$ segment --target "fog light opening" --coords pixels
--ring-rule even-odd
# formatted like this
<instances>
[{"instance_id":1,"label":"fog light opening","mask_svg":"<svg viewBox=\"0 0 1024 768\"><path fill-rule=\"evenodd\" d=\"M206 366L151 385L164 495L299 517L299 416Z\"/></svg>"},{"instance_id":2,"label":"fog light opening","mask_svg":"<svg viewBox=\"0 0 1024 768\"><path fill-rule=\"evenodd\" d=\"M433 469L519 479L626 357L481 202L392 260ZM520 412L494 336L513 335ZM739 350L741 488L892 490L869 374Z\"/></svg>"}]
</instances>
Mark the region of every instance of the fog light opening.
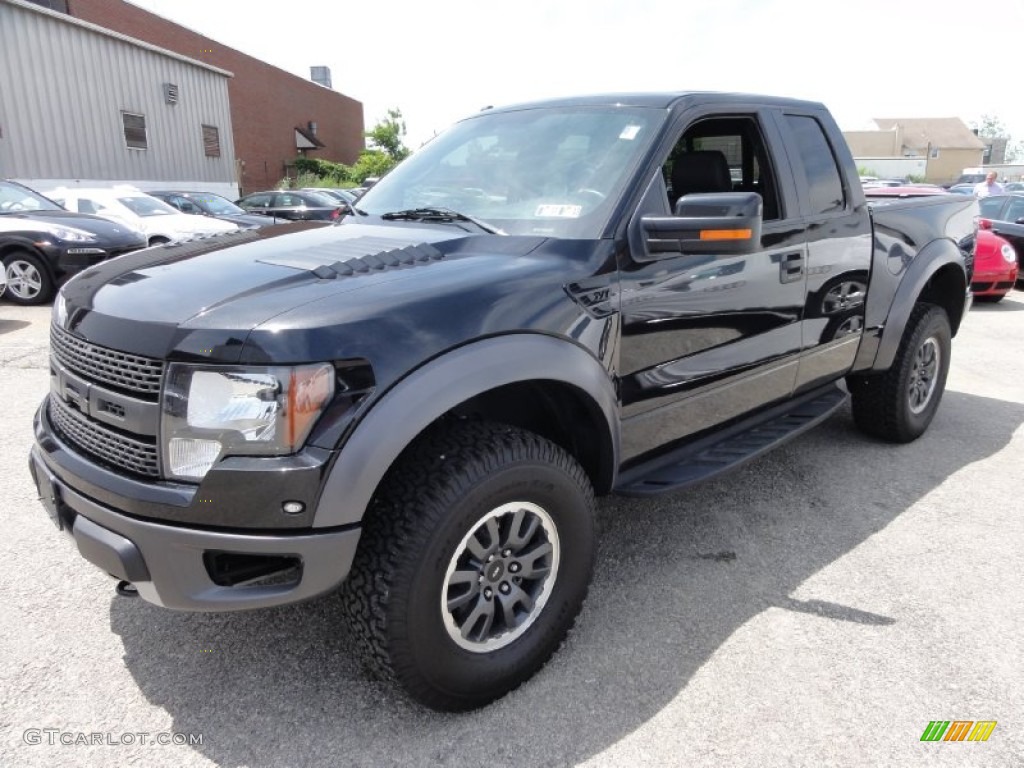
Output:
<instances>
[{"instance_id":1,"label":"fog light opening","mask_svg":"<svg viewBox=\"0 0 1024 768\"><path fill-rule=\"evenodd\" d=\"M300 557L284 555L259 555L235 553L219 551L206 551L203 558L209 576L215 585L227 587L256 586L297 584L301 579L302 570Z\"/></svg>"}]
</instances>

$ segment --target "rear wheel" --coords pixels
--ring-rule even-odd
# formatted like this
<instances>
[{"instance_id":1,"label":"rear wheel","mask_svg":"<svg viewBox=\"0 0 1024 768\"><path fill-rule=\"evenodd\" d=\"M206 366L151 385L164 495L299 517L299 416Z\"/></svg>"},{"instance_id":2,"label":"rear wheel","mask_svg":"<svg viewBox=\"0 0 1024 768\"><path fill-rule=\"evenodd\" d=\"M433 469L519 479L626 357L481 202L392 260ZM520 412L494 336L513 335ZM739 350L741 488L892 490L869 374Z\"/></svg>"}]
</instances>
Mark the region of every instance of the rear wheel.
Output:
<instances>
[{"instance_id":1,"label":"rear wheel","mask_svg":"<svg viewBox=\"0 0 1024 768\"><path fill-rule=\"evenodd\" d=\"M950 363L951 333L949 321L945 311L934 305L919 302L913 310L891 367L883 373L867 376L849 377L848 382L852 397L853 416L858 427L868 434L893 442L910 442L924 433L932 421L943 393Z\"/></svg>"},{"instance_id":2,"label":"rear wheel","mask_svg":"<svg viewBox=\"0 0 1024 768\"><path fill-rule=\"evenodd\" d=\"M532 433L498 424L460 422L438 428L416 441L389 472L368 513L353 570L342 592L345 608L373 669L398 682L416 700L438 710L463 710L481 706L507 693L535 673L558 647L575 620L587 592L594 557L594 496L587 476L563 449Z\"/></svg>"},{"instance_id":3,"label":"rear wheel","mask_svg":"<svg viewBox=\"0 0 1024 768\"><path fill-rule=\"evenodd\" d=\"M42 261L34 255L23 251L16 251L4 257L3 261L7 283L7 298L14 303L24 305L35 305L44 303L50 300L56 288L54 281Z\"/></svg>"}]
</instances>

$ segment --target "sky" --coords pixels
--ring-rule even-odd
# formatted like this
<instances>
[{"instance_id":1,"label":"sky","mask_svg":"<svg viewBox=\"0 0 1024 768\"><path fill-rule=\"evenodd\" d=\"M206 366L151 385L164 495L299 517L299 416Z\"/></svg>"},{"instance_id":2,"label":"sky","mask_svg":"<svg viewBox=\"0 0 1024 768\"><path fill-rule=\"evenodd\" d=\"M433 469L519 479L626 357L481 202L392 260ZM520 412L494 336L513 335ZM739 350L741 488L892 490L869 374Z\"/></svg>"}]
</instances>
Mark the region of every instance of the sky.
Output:
<instances>
[{"instance_id":1,"label":"sky","mask_svg":"<svg viewBox=\"0 0 1024 768\"><path fill-rule=\"evenodd\" d=\"M362 102L367 128L386 116L388 108L400 108L407 126L406 144L414 149L457 120L484 108L556 96L633 91L726 90L810 99L826 103L843 129L871 128L872 117L959 117L969 124L988 114L1000 119L1014 139L1024 140L1024 100L1013 85L1024 22L1024 0L1001 0L957 4L923 0L859 0L854 4L829 0L601 0L390 0L378 3L351 3L335 0L132 0L135 4L306 79L313 64L331 67L334 89Z\"/></svg>"}]
</instances>

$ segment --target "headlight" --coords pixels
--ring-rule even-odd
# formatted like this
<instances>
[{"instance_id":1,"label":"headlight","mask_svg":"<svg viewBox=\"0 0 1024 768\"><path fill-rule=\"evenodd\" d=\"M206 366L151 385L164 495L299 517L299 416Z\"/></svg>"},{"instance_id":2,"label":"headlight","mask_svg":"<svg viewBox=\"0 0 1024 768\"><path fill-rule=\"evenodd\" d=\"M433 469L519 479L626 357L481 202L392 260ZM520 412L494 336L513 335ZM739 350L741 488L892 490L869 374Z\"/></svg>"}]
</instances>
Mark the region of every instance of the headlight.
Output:
<instances>
[{"instance_id":1,"label":"headlight","mask_svg":"<svg viewBox=\"0 0 1024 768\"><path fill-rule=\"evenodd\" d=\"M1003 244L1001 247L1001 253L1005 261L1012 263L1016 261L1016 253L1013 247L1009 244Z\"/></svg>"},{"instance_id":2,"label":"headlight","mask_svg":"<svg viewBox=\"0 0 1024 768\"><path fill-rule=\"evenodd\" d=\"M62 329L66 327L67 314L66 299L62 287L58 292L54 300L52 310L51 321L54 326Z\"/></svg>"},{"instance_id":3,"label":"headlight","mask_svg":"<svg viewBox=\"0 0 1024 768\"><path fill-rule=\"evenodd\" d=\"M52 227L49 231L57 238L67 242L95 242L97 238L92 234L81 230L64 227Z\"/></svg>"},{"instance_id":4,"label":"headlight","mask_svg":"<svg viewBox=\"0 0 1024 768\"><path fill-rule=\"evenodd\" d=\"M174 363L169 368L162 404L161 432L164 452L165 476L192 481L200 481L219 458L229 455L282 455L292 453L301 448L314 424L333 397L335 373L332 365L322 364L291 367L229 367L197 366Z\"/></svg>"}]
</instances>

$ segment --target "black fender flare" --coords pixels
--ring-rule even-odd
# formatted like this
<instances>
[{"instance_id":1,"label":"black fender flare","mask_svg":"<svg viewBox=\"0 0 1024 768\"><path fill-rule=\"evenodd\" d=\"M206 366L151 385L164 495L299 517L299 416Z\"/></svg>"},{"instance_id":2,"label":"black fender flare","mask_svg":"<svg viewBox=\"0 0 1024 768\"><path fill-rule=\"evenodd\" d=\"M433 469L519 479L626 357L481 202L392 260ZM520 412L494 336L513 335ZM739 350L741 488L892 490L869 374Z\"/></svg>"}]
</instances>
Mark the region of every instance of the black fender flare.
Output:
<instances>
[{"instance_id":1,"label":"black fender flare","mask_svg":"<svg viewBox=\"0 0 1024 768\"><path fill-rule=\"evenodd\" d=\"M455 349L416 369L398 382L373 405L341 447L320 496L314 518L314 528L342 526L360 522L383 476L408 444L428 426L450 410L473 397L498 387L519 382L546 380L571 385L590 397L604 416L612 447L612 473L616 472L620 450L618 404L613 378L600 362L586 350L570 342L542 334L512 334L477 341Z\"/></svg>"},{"instance_id":2,"label":"black fender flare","mask_svg":"<svg viewBox=\"0 0 1024 768\"><path fill-rule=\"evenodd\" d=\"M969 302L968 284L963 262L963 256L958 247L950 239L935 240L921 250L909 265L898 286L883 327L880 343L872 366L872 370L887 370L892 364L915 304L924 291L929 281L942 269L951 265L957 267L961 278L962 285L957 298L951 304L956 308L956 301L961 303L958 309L954 309L949 319L954 335Z\"/></svg>"}]
</instances>

